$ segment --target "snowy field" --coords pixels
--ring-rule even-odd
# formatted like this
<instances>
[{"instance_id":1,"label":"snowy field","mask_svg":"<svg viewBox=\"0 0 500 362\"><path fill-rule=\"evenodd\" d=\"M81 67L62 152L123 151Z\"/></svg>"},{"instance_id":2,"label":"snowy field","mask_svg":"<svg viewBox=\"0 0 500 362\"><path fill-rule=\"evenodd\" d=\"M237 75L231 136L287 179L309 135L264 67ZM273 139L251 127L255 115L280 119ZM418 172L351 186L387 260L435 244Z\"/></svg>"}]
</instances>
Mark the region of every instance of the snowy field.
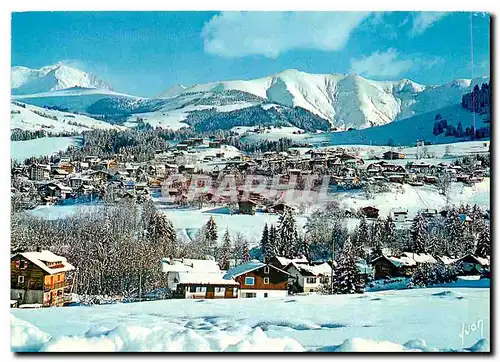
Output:
<instances>
[{"instance_id":1,"label":"snowy field","mask_svg":"<svg viewBox=\"0 0 500 362\"><path fill-rule=\"evenodd\" d=\"M11 158L20 162L31 157L49 156L53 154L66 149L70 146L79 146L81 142L81 137L46 137L24 141L10 141Z\"/></svg>"},{"instance_id":2,"label":"snowy field","mask_svg":"<svg viewBox=\"0 0 500 362\"><path fill-rule=\"evenodd\" d=\"M11 117L11 129L19 129L31 131L41 130L45 130L55 134L63 132L80 132L96 129L123 129L124 127L113 125L109 123L92 118L84 115L48 109L26 104L22 107L11 102Z\"/></svg>"},{"instance_id":3,"label":"snowy field","mask_svg":"<svg viewBox=\"0 0 500 362\"><path fill-rule=\"evenodd\" d=\"M490 288L463 288L450 286L445 288L430 288L395 291L368 292L363 295L307 296L292 296L276 299L194 300L170 300L101 306L11 310L11 345L13 351L251 351L437 351L463 350L472 346L475 351L489 351L490 325Z\"/></svg>"}]
</instances>

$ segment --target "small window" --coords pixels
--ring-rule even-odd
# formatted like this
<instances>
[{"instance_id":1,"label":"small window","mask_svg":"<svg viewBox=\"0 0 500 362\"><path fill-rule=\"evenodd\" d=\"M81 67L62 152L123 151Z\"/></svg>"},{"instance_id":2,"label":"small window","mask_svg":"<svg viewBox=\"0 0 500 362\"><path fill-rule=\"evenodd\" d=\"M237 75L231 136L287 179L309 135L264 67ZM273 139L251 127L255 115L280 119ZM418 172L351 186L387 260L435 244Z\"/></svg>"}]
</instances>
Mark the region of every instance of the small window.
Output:
<instances>
[{"instance_id":1,"label":"small window","mask_svg":"<svg viewBox=\"0 0 500 362\"><path fill-rule=\"evenodd\" d=\"M268 293L264 293L264 298L267 298L268 297Z\"/></svg>"},{"instance_id":2,"label":"small window","mask_svg":"<svg viewBox=\"0 0 500 362\"><path fill-rule=\"evenodd\" d=\"M256 298L256 293L246 293L246 298Z\"/></svg>"},{"instance_id":3,"label":"small window","mask_svg":"<svg viewBox=\"0 0 500 362\"><path fill-rule=\"evenodd\" d=\"M269 284L269 279L270 278L266 277L264 279L264 284Z\"/></svg>"},{"instance_id":4,"label":"small window","mask_svg":"<svg viewBox=\"0 0 500 362\"><path fill-rule=\"evenodd\" d=\"M59 297L61 297L63 294L62 290L58 290L57 295Z\"/></svg>"},{"instance_id":5,"label":"small window","mask_svg":"<svg viewBox=\"0 0 500 362\"><path fill-rule=\"evenodd\" d=\"M265 274L269 274L270 270L269 266L265 266L264 268L264 272Z\"/></svg>"},{"instance_id":6,"label":"small window","mask_svg":"<svg viewBox=\"0 0 500 362\"><path fill-rule=\"evenodd\" d=\"M18 276L18 282L19 284L23 284L24 282L24 276Z\"/></svg>"},{"instance_id":7,"label":"small window","mask_svg":"<svg viewBox=\"0 0 500 362\"><path fill-rule=\"evenodd\" d=\"M189 290L191 293L195 293L196 291L196 287L194 286L190 286Z\"/></svg>"},{"instance_id":8,"label":"small window","mask_svg":"<svg viewBox=\"0 0 500 362\"><path fill-rule=\"evenodd\" d=\"M312 277L308 277L306 280L307 283L312 284L316 283L316 278Z\"/></svg>"},{"instance_id":9,"label":"small window","mask_svg":"<svg viewBox=\"0 0 500 362\"><path fill-rule=\"evenodd\" d=\"M252 287L255 283L255 278L253 277L245 277L245 285L252 285Z\"/></svg>"}]
</instances>

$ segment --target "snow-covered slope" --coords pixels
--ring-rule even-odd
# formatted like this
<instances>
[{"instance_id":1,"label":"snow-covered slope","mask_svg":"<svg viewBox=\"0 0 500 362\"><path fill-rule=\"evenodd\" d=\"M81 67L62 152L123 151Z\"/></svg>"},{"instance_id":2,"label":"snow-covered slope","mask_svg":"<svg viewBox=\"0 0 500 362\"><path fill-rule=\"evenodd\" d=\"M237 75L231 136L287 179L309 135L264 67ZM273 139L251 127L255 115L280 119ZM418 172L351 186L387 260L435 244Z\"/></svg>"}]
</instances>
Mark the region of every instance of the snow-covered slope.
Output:
<instances>
[{"instance_id":1,"label":"snow-covered slope","mask_svg":"<svg viewBox=\"0 0 500 362\"><path fill-rule=\"evenodd\" d=\"M111 86L107 83L93 75L58 62L57 64L43 67L39 69L31 69L26 67L18 66L12 67L11 72L11 86L13 94L31 94L64 89L74 87L98 88L111 90Z\"/></svg>"},{"instance_id":2,"label":"snow-covered slope","mask_svg":"<svg viewBox=\"0 0 500 362\"><path fill-rule=\"evenodd\" d=\"M194 85L185 89L181 94L213 92L224 90L237 90L256 95L269 101L289 106L300 106L330 121L333 127L344 129L352 127L359 129L377 125L381 125L454 104L459 103L463 94L468 91L476 84L490 81L487 77L473 79L458 79L444 85L432 86L425 86L406 79L398 81L375 81L364 78L356 74L311 74L295 70L286 70L277 74L253 80L246 80L226 81Z\"/></svg>"},{"instance_id":3,"label":"snow-covered slope","mask_svg":"<svg viewBox=\"0 0 500 362\"><path fill-rule=\"evenodd\" d=\"M84 115L48 109L16 102L11 104L11 129L17 129L34 131L39 130L44 130L55 134L63 132L81 132L96 129L119 129L120 127Z\"/></svg>"},{"instance_id":4,"label":"snow-covered slope","mask_svg":"<svg viewBox=\"0 0 500 362\"><path fill-rule=\"evenodd\" d=\"M387 145L392 144L398 146L404 146L415 145L416 140L420 139L437 144L449 143L462 141L462 139L450 136L446 137L444 132L439 135L434 135L433 132L436 114L440 114L447 122L447 124L455 126L460 122L464 130L472 125L475 119L477 129L485 126L481 116L462 108L460 104L449 106L413 116L409 118L394 121L384 125L360 130L354 130L339 132L328 132L316 134L290 134L285 136L299 141L313 144L317 144L326 142L332 145L354 144L377 145ZM264 139L275 139L276 135L272 133L253 134L243 137L246 142L257 142Z\"/></svg>"}]
</instances>

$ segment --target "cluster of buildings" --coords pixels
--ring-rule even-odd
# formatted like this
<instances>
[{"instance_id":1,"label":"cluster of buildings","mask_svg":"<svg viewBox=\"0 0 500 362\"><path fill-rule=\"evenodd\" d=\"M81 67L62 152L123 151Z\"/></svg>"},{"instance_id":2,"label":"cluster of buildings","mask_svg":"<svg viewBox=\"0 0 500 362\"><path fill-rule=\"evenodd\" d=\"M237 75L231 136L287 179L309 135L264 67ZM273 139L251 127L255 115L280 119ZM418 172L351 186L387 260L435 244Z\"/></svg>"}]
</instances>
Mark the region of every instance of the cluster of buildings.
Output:
<instances>
[{"instance_id":1,"label":"cluster of buildings","mask_svg":"<svg viewBox=\"0 0 500 362\"><path fill-rule=\"evenodd\" d=\"M373 277L375 280L380 279L385 279L401 277L407 277L411 276L416 268L421 264L429 264L434 265L440 263L444 265L456 265L460 266L462 275L475 275L490 276L490 256L483 258L470 254L461 258L453 259L446 256L435 257L429 254L423 253L418 253L404 252L398 256L393 256L381 255L370 262L373 269Z\"/></svg>"},{"instance_id":2,"label":"cluster of buildings","mask_svg":"<svg viewBox=\"0 0 500 362\"><path fill-rule=\"evenodd\" d=\"M321 288L330 285L334 276L331 263L325 262L310 262L305 258L289 259L277 256L265 263L257 260L251 260L225 270L221 270L218 263L212 258L200 259L183 259L165 258L161 260L162 270L166 277L166 289L170 291L170 297L184 299L206 299L265 298L284 297L291 293L310 293L319 292ZM32 252L24 252L11 255L11 307L42 307L63 306L71 301L72 278L68 279L67 273L76 269L65 258L46 250ZM470 254L457 260L444 257L435 258L431 255L406 252L397 257L382 255L374 259L368 264L360 260L357 265L361 283L370 280L387 279L401 277L410 277L417 266L422 263L460 264L463 275L485 275L489 277L490 269L490 258L481 258Z\"/></svg>"}]
</instances>

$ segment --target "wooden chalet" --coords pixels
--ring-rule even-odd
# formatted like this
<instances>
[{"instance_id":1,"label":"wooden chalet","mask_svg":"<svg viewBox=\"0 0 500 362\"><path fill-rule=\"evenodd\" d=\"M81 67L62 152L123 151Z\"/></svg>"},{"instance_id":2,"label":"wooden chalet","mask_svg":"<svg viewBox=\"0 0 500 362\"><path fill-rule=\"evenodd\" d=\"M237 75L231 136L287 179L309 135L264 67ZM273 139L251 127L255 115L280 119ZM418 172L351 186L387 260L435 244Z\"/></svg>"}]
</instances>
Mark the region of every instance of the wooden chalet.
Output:
<instances>
[{"instance_id":1,"label":"wooden chalet","mask_svg":"<svg viewBox=\"0 0 500 362\"><path fill-rule=\"evenodd\" d=\"M405 154L403 153L392 151L388 151L384 153L383 154L383 158L386 159L390 160L397 159L403 159L405 158Z\"/></svg>"},{"instance_id":2,"label":"wooden chalet","mask_svg":"<svg viewBox=\"0 0 500 362\"><path fill-rule=\"evenodd\" d=\"M378 218L379 214L379 209L375 207L371 206L367 206L362 208L361 209L362 213L368 218Z\"/></svg>"},{"instance_id":3,"label":"wooden chalet","mask_svg":"<svg viewBox=\"0 0 500 362\"><path fill-rule=\"evenodd\" d=\"M66 273L74 269L72 265L67 262L66 258L57 255L47 250L42 251L17 253L11 256L11 300L18 300L18 305L27 304L38 304L45 307L52 306L62 306L64 303L64 291L66 280Z\"/></svg>"},{"instance_id":4,"label":"wooden chalet","mask_svg":"<svg viewBox=\"0 0 500 362\"><path fill-rule=\"evenodd\" d=\"M254 215L256 210L257 204L255 201L249 200L243 200L238 202L239 212L241 214Z\"/></svg>"},{"instance_id":5,"label":"wooden chalet","mask_svg":"<svg viewBox=\"0 0 500 362\"><path fill-rule=\"evenodd\" d=\"M239 285L239 297L244 298L260 298L283 297L288 294L288 280L291 274L270 264L266 264L256 260L253 260L237 266L228 270L223 279L236 281Z\"/></svg>"}]
</instances>

